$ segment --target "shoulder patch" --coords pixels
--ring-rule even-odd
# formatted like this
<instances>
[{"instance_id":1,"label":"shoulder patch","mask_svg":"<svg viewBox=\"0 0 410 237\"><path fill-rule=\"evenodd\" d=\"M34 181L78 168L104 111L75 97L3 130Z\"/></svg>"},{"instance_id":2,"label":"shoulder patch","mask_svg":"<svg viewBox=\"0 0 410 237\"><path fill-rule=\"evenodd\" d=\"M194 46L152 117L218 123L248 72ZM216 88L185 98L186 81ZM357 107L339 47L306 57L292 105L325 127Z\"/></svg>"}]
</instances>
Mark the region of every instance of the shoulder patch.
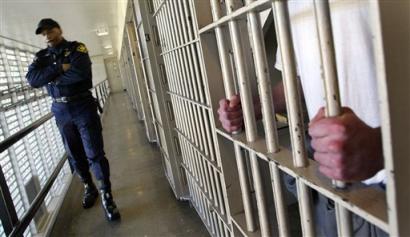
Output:
<instances>
[{"instance_id":1,"label":"shoulder patch","mask_svg":"<svg viewBox=\"0 0 410 237\"><path fill-rule=\"evenodd\" d=\"M83 53L88 53L88 51L85 45L81 43L77 46L76 51Z\"/></svg>"}]
</instances>

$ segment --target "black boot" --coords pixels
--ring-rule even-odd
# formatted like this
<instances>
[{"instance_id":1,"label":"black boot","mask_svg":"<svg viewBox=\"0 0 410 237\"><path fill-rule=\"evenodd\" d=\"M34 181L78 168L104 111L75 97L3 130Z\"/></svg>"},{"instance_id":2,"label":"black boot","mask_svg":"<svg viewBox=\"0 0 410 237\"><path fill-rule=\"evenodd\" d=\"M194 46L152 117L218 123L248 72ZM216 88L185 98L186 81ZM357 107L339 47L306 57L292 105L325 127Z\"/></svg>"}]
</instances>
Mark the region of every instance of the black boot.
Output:
<instances>
[{"instance_id":1,"label":"black boot","mask_svg":"<svg viewBox=\"0 0 410 237\"><path fill-rule=\"evenodd\" d=\"M84 186L84 192L83 197L82 204L85 209L89 208L93 206L98 197L98 191L93 182L89 182L91 183L85 183Z\"/></svg>"},{"instance_id":2,"label":"black boot","mask_svg":"<svg viewBox=\"0 0 410 237\"><path fill-rule=\"evenodd\" d=\"M101 190L102 205L105 213L105 215L108 221L113 221L117 220L121 218L120 214L114 201L111 192Z\"/></svg>"}]
</instances>

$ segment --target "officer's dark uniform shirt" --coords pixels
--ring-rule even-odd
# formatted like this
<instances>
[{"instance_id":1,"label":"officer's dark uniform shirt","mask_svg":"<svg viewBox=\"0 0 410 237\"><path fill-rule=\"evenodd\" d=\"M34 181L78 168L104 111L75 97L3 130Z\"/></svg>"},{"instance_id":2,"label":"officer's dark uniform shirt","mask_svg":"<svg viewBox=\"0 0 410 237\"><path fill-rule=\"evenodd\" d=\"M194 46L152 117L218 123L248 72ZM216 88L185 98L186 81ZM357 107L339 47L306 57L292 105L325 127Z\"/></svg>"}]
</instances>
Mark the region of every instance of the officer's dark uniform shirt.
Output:
<instances>
[{"instance_id":1,"label":"officer's dark uniform shirt","mask_svg":"<svg viewBox=\"0 0 410 237\"><path fill-rule=\"evenodd\" d=\"M26 77L29 83L33 87L38 88L46 85L50 96L54 98L74 96L87 91L92 88L92 80L91 61L89 57L88 52L84 44L75 41L71 42L64 40L55 47L49 47L39 51L36 55L38 56L29 67ZM62 66L63 62L72 65L65 73L62 69ZM49 59L44 63L40 57L46 57Z\"/></svg>"}]
</instances>

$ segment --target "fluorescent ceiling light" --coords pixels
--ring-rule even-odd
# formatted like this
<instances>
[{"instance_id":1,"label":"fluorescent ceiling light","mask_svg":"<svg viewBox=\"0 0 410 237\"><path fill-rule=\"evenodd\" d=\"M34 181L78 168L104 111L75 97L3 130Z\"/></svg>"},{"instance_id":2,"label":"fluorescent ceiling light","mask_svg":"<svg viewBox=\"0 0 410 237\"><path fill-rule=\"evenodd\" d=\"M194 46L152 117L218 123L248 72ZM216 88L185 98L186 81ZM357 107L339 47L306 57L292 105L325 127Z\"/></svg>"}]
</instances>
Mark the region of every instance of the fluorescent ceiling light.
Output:
<instances>
[{"instance_id":1,"label":"fluorescent ceiling light","mask_svg":"<svg viewBox=\"0 0 410 237\"><path fill-rule=\"evenodd\" d=\"M97 32L97 36L104 36L110 34L107 32Z\"/></svg>"},{"instance_id":2,"label":"fluorescent ceiling light","mask_svg":"<svg viewBox=\"0 0 410 237\"><path fill-rule=\"evenodd\" d=\"M97 36L104 36L109 34L108 30L104 27L101 27L97 29L96 32Z\"/></svg>"}]
</instances>

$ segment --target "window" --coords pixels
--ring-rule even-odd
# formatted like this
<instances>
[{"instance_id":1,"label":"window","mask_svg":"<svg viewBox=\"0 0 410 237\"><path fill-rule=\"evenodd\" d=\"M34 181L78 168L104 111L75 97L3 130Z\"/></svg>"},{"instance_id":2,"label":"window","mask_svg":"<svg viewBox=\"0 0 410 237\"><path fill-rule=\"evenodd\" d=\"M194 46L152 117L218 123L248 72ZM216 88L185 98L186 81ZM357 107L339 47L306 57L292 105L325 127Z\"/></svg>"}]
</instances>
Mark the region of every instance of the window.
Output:
<instances>
[{"instance_id":1,"label":"window","mask_svg":"<svg viewBox=\"0 0 410 237\"><path fill-rule=\"evenodd\" d=\"M39 191L35 184L38 183L42 188L64 153L64 147L57 127L53 118L21 140L16 143L6 151L0 154L0 165L4 173L13 201L18 217L21 218L27 210L33 198ZM51 100L47 95L44 88L40 89L33 89L27 83L25 78L28 68L34 57L33 52L7 47L0 45L0 141L24 128L50 112ZM67 163L54 184L44 203L49 213L54 208L51 204L56 197L58 197L67 185L67 176L70 172ZM29 236L36 234L36 227L33 223L31 227L27 229L24 235ZM5 235L2 225L0 225L0 237L6 236Z\"/></svg>"}]
</instances>

